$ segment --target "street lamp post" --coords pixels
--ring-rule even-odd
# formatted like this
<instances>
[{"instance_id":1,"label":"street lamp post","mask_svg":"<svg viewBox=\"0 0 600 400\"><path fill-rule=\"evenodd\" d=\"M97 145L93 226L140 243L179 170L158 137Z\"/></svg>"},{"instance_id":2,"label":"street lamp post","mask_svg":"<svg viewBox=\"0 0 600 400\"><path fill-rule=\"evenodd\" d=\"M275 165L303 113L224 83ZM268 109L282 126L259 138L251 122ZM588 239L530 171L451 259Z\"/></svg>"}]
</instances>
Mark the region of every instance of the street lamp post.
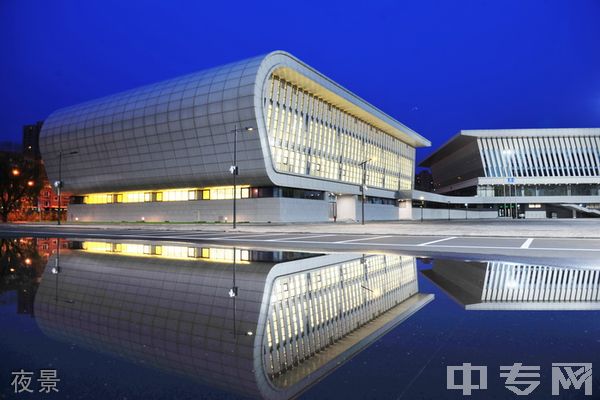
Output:
<instances>
[{"instance_id":1,"label":"street lamp post","mask_svg":"<svg viewBox=\"0 0 600 400\"><path fill-rule=\"evenodd\" d=\"M468 217L468 203L465 203L465 218L467 221Z\"/></svg>"},{"instance_id":2,"label":"street lamp post","mask_svg":"<svg viewBox=\"0 0 600 400\"><path fill-rule=\"evenodd\" d=\"M362 167L363 171L362 178L361 192L362 196L361 207L361 224L364 225L365 223L365 200L366 196L365 193L367 188L366 187L366 165L370 160L371 162L371 158L370 158L358 164Z\"/></svg>"},{"instance_id":3,"label":"street lamp post","mask_svg":"<svg viewBox=\"0 0 600 400\"><path fill-rule=\"evenodd\" d=\"M423 215L424 201L424 197L422 196L420 196L421 204L421 212L420 219L422 223L423 221Z\"/></svg>"},{"instance_id":4,"label":"street lamp post","mask_svg":"<svg viewBox=\"0 0 600 400\"><path fill-rule=\"evenodd\" d=\"M236 123L233 131L234 135L233 165L231 166L229 170L233 177L233 229L236 229L237 221L236 194L237 190L236 176L238 175L239 171L237 164L237 145L238 127ZM254 127L246 127L245 130L248 131L253 131Z\"/></svg>"},{"instance_id":5,"label":"street lamp post","mask_svg":"<svg viewBox=\"0 0 600 400\"><path fill-rule=\"evenodd\" d=\"M451 217L450 205L450 201L448 201L448 221L450 221Z\"/></svg>"},{"instance_id":6,"label":"street lamp post","mask_svg":"<svg viewBox=\"0 0 600 400\"><path fill-rule=\"evenodd\" d=\"M58 207L57 214L58 218L57 224L60 225L61 223L61 190L63 186L62 175L62 165L63 151L61 150L58 155L59 159L58 168L58 181L54 181L54 185L57 190L58 200ZM65 154L67 155L73 155L78 153L78 151L72 151Z\"/></svg>"}]
</instances>

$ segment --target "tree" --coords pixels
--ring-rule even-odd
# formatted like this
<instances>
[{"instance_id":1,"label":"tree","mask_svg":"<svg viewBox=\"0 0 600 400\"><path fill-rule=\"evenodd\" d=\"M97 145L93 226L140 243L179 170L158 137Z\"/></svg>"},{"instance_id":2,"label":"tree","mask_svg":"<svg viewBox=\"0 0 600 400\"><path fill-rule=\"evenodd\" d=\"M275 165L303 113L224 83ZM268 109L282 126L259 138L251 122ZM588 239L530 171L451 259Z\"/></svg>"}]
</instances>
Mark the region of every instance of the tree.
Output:
<instances>
[{"instance_id":1,"label":"tree","mask_svg":"<svg viewBox=\"0 0 600 400\"><path fill-rule=\"evenodd\" d=\"M18 210L26 203L32 204L36 199L39 192L42 186L42 180L38 175L39 169L38 165L35 161L26 159L21 154L4 152L0 154L0 215L3 222L8 222L10 213Z\"/></svg>"}]
</instances>

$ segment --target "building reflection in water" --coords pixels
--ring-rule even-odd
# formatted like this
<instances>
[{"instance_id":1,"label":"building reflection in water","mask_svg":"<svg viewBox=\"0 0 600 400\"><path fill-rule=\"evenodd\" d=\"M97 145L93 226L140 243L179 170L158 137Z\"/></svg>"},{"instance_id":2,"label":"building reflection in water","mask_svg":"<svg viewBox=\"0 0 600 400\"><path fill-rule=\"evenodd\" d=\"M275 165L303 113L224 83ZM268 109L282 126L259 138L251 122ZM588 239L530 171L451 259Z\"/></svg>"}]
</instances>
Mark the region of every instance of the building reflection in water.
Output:
<instances>
[{"instance_id":1,"label":"building reflection in water","mask_svg":"<svg viewBox=\"0 0 600 400\"><path fill-rule=\"evenodd\" d=\"M296 396L432 300L434 295L419 294L415 258L410 256L341 254L323 255L287 252L273 252L227 248L190 247L143 243L71 242L71 249L60 253L58 281L57 285L50 269L56 265L55 255L49 261L35 300L36 315L39 326L47 335L127 358L133 361L189 375L208 384L254 397L287 398Z\"/></svg>"},{"instance_id":2,"label":"building reflection in water","mask_svg":"<svg viewBox=\"0 0 600 400\"><path fill-rule=\"evenodd\" d=\"M600 270L596 267L560 267L496 261L492 262L459 261L455 260L435 259L432 268L421 272L468 310L600 310Z\"/></svg>"}]
</instances>

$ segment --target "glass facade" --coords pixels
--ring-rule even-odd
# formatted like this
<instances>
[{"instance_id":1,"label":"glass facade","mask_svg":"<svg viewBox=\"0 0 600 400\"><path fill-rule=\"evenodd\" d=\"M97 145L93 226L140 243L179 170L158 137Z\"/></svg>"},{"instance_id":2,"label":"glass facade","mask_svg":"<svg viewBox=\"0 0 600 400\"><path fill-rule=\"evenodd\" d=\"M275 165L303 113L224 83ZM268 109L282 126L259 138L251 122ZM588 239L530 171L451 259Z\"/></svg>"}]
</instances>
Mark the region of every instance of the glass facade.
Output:
<instances>
[{"instance_id":1,"label":"glass facade","mask_svg":"<svg viewBox=\"0 0 600 400\"><path fill-rule=\"evenodd\" d=\"M600 176L600 138L596 136L540 136L538 137L529 137L481 138L477 139L486 177L595 177Z\"/></svg>"},{"instance_id":2,"label":"glass facade","mask_svg":"<svg viewBox=\"0 0 600 400\"><path fill-rule=\"evenodd\" d=\"M74 196L73 203L94 204L131 203L154 202L166 202L200 200L229 200L233 199L233 186L224 186L220 187L196 188L168 189L154 191L135 191L116 193L101 193L89 194L82 196ZM247 185L241 185L236 188L236 199L276 197L282 197L315 200L323 200L325 197L324 192L320 191L281 187L251 187Z\"/></svg>"},{"instance_id":3,"label":"glass facade","mask_svg":"<svg viewBox=\"0 0 600 400\"><path fill-rule=\"evenodd\" d=\"M308 89L297 85L279 77L276 72L269 79L263 100L266 111L266 123L270 148L275 170L279 172L312 177L360 185L363 179L363 169L361 163L366 162L366 186L396 191L411 189L414 169L414 148L387 133L317 96Z\"/></svg>"}]
</instances>

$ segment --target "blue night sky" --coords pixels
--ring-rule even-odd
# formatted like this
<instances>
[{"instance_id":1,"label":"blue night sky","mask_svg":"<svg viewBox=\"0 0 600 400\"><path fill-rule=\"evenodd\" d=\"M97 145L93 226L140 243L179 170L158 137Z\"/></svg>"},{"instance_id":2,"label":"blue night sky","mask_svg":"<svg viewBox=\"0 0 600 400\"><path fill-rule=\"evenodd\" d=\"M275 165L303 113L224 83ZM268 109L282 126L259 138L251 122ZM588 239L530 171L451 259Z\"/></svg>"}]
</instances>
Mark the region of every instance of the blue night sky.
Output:
<instances>
[{"instance_id":1,"label":"blue night sky","mask_svg":"<svg viewBox=\"0 0 600 400\"><path fill-rule=\"evenodd\" d=\"M0 1L0 140L20 141L22 125L46 118L54 109L277 49L288 51L431 140L436 148L460 129L499 128L600 127L600 1L587 0L417 1L296 2L224 1L90 1L50 1L6 0ZM432 150L419 150L419 160Z\"/></svg>"}]
</instances>

